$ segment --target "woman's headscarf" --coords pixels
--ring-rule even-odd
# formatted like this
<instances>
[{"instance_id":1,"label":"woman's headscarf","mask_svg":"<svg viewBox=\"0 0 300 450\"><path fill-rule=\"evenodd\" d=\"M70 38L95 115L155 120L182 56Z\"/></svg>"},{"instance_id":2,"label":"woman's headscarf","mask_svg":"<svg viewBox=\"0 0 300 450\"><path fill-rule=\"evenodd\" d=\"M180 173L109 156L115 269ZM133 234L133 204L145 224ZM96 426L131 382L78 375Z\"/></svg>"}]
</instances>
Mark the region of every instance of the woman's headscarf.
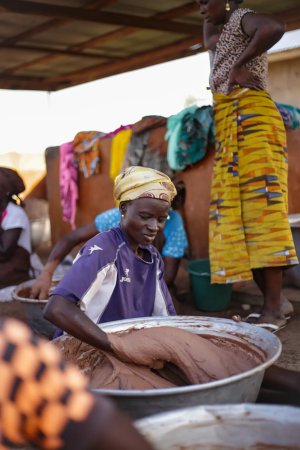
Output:
<instances>
[{"instance_id":1,"label":"woman's headscarf","mask_svg":"<svg viewBox=\"0 0 300 450\"><path fill-rule=\"evenodd\" d=\"M163 200L171 203L176 194L176 189L170 178L162 172L147 167L133 166L127 169L116 177L114 185L114 197L118 203L145 197Z\"/></svg>"},{"instance_id":2,"label":"woman's headscarf","mask_svg":"<svg viewBox=\"0 0 300 450\"><path fill-rule=\"evenodd\" d=\"M5 196L8 197L16 196L25 190L25 186L23 180L15 170L8 168L4 167L0 167L0 196L3 197Z\"/></svg>"}]
</instances>

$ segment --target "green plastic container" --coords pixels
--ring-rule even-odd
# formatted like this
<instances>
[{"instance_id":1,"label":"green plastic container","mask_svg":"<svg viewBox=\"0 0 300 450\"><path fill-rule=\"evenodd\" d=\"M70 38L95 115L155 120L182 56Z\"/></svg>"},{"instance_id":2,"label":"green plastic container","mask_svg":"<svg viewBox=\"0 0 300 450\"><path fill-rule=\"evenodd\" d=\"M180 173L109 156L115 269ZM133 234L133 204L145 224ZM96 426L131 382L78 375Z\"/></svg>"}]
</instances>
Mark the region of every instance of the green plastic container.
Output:
<instances>
[{"instance_id":1,"label":"green plastic container","mask_svg":"<svg viewBox=\"0 0 300 450\"><path fill-rule=\"evenodd\" d=\"M192 292L197 309L207 311L219 311L226 310L230 301L232 289L232 284L211 284L210 279L210 264L208 259L199 259L190 261L187 266L187 270L190 276L190 279Z\"/></svg>"}]
</instances>

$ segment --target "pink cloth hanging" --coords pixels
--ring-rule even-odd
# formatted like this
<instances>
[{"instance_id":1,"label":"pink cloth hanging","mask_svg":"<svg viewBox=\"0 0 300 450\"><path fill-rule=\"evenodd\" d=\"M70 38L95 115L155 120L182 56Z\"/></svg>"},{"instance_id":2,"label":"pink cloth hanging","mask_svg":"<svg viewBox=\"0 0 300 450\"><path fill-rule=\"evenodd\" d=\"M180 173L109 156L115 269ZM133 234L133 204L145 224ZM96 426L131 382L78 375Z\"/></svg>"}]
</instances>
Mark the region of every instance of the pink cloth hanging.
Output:
<instances>
[{"instance_id":1,"label":"pink cloth hanging","mask_svg":"<svg viewBox=\"0 0 300 450\"><path fill-rule=\"evenodd\" d=\"M7 214L7 208L2 212L0 222L1 224L2 222L6 216Z\"/></svg>"},{"instance_id":2,"label":"pink cloth hanging","mask_svg":"<svg viewBox=\"0 0 300 450\"><path fill-rule=\"evenodd\" d=\"M71 225L72 229L75 229L76 206L78 198L78 172L74 162L73 142L68 142L60 146L60 181L59 179L60 186L60 190L61 204L63 215L63 220L69 222Z\"/></svg>"}]
</instances>

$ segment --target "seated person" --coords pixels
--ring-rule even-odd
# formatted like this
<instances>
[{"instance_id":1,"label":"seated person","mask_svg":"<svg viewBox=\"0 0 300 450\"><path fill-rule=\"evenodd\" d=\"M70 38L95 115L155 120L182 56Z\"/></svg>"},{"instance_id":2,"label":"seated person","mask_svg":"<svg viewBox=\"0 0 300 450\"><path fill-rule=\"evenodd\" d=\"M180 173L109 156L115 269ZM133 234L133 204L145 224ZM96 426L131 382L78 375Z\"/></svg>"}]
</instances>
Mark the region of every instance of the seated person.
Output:
<instances>
[{"instance_id":1,"label":"seated person","mask_svg":"<svg viewBox=\"0 0 300 450\"><path fill-rule=\"evenodd\" d=\"M0 167L0 298L3 300L11 300L11 293L15 286L31 278L30 273L31 266L30 262L31 246L30 222L23 208L23 204L18 195L25 190L23 181L16 171L4 167Z\"/></svg>"},{"instance_id":2,"label":"seated person","mask_svg":"<svg viewBox=\"0 0 300 450\"><path fill-rule=\"evenodd\" d=\"M167 175L150 168L135 166L127 169L116 178L114 189L115 200L119 203L121 218L120 225L97 235L83 246L63 279L54 291L44 311L44 317L58 327L88 344L106 350L110 348L106 335L97 325L99 323L136 317L176 315L171 297L164 279L164 264L158 250L152 245L157 235L163 228L168 217L171 203L176 194L175 186Z\"/></svg>"},{"instance_id":3,"label":"seated person","mask_svg":"<svg viewBox=\"0 0 300 450\"><path fill-rule=\"evenodd\" d=\"M1 381L0 398L0 449L23 447L27 444L33 444L37 448L59 450L151 450L151 447L138 432L127 417L118 411L110 400L96 394L92 394L87 387L87 381L77 368L64 363L58 350L46 341L39 340L34 336L26 325L13 319L0 320L0 377ZM117 427L118 433L114 432Z\"/></svg>"},{"instance_id":4,"label":"seated person","mask_svg":"<svg viewBox=\"0 0 300 450\"><path fill-rule=\"evenodd\" d=\"M73 265L53 293L44 311L44 317L66 332L80 340L105 351L113 352L108 336L98 325L108 321L155 316L176 315L175 310L163 276L163 261L158 251L152 244L168 217L171 202L176 193L174 185L166 175L155 170L143 167L130 167L116 178L114 190L115 199L120 203L121 221L120 225L96 236L86 243L76 257ZM299 401L299 373L273 366L266 370L264 388L275 390L284 395L289 394Z\"/></svg>"},{"instance_id":5,"label":"seated person","mask_svg":"<svg viewBox=\"0 0 300 450\"><path fill-rule=\"evenodd\" d=\"M32 287L31 297L42 299L48 298L53 274L57 267L76 245L82 244L97 234L108 230L119 225L121 218L121 214L119 208L114 208L97 215L94 222L73 231L58 241L53 248L42 272ZM182 181L176 181L175 185L178 193L172 202L172 208L171 208L162 233L158 233L158 237L155 241L154 244L162 254L165 266L165 280L170 290L175 296L175 288L174 283L178 270L181 258L183 257L188 244L187 238L182 218L180 214L177 210L181 208L184 203L185 197L185 188Z\"/></svg>"}]
</instances>

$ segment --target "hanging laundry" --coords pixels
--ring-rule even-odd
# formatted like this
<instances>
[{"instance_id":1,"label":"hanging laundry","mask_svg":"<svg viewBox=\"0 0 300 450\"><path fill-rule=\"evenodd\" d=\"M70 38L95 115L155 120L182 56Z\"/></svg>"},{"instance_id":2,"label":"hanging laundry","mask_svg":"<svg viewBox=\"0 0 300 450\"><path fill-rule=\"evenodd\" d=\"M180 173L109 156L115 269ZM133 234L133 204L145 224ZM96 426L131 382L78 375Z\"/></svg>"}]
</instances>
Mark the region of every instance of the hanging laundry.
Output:
<instances>
[{"instance_id":1,"label":"hanging laundry","mask_svg":"<svg viewBox=\"0 0 300 450\"><path fill-rule=\"evenodd\" d=\"M105 133L100 137L103 138L112 138L122 131L124 131L132 128L132 125L130 124L128 125L122 125L113 131L106 133Z\"/></svg>"},{"instance_id":2,"label":"hanging laundry","mask_svg":"<svg viewBox=\"0 0 300 450\"><path fill-rule=\"evenodd\" d=\"M73 142L68 142L60 146L60 156L59 173L60 195L61 204L63 216L63 220L69 222L71 225L72 229L75 229L76 206L78 198L78 176L77 167L74 160Z\"/></svg>"},{"instance_id":3,"label":"hanging laundry","mask_svg":"<svg viewBox=\"0 0 300 450\"><path fill-rule=\"evenodd\" d=\"M138 134L132 133L131 139L127 148L126 156L126 160L125 167L134 166L141 166L144 152L147 147L148 138L149 138L150 131L146 131L146 132Z\"/></svg>"},{"instance_id":4,"label":"hanging laundry","mask_svg":"<svg viewBox=\"0 0 300 450\"><path fill-rule=\"evenodd\" d=\"M170 167L168 163L167 156L167 144L165 140L166 126L150 130L150 133L148 138L147 147L145 150L142 161L142 165L158 170L166 174L170 177L173 177L174 172Z\"/></svg>"},{"instance_id":5,"label":"hanging laundry","mask_svg":"<svg viewBox=\"0 0 300 450\"><path fill-rule=\"evenodd\" d=\"M275 103L282 117L284 124L286 128L295 129L299 128L300 126L300 109L288 104L285 104L277 102Z\"/></svg>"},{"instance_id":6,"label":"hanging laundry","mask_svg":"<svg viewBox=\"0 0 300 450\"><path fill-rule=\"evenodd\" d=\"M105 133L94 131L83 132L85 131L77 133L73 141L74 149L74 154L75 154L79 170L83 173L86 178L92 175L96 174L100 172L100 139Z\"/></svg>"},{"instance_id":7,"label":"hanging laundry","mask_svg":"<svg viewBox=\"0 0 300 450\"><path fill-rule=\"evenodd\" d=\"M124 129L120 131L113 137L111 147L110 170L110 177L113 181L121 171L124 159L126 152L132 133L132 128L127 128L129 129Z\"/></svg>"},{"instance_id":8,"label":"hanging laundry","mask_svg":"<svg viewBox=\"0 0 300 450\"><path fill-rule=\"evenodd\" d=\"M214 126L213 111L212 106L206 106L198 107L194 105L181 111L180 113L170 116L167 123L167 129L166 138L168 141L168 161L169 165L173 170L178 171L186 169L189 165L194 164L204 158L209 147L214 144L215 135Z\"/></svg>"},{"instance_id":9,"label":"hanging laundry","mask_svg":"<svg viewBox=\"0 0 300 450\"><path fill-rule=\"evenodd\" d=\"M172 177L173 172L168 165L167 156L167 148L164 138L167 119L161 116L146 116L132 126L132 136L129 144L127 148L123 169L129 166L134 165L146 166L163 172Z\"/></svg>"}]
</instances>

